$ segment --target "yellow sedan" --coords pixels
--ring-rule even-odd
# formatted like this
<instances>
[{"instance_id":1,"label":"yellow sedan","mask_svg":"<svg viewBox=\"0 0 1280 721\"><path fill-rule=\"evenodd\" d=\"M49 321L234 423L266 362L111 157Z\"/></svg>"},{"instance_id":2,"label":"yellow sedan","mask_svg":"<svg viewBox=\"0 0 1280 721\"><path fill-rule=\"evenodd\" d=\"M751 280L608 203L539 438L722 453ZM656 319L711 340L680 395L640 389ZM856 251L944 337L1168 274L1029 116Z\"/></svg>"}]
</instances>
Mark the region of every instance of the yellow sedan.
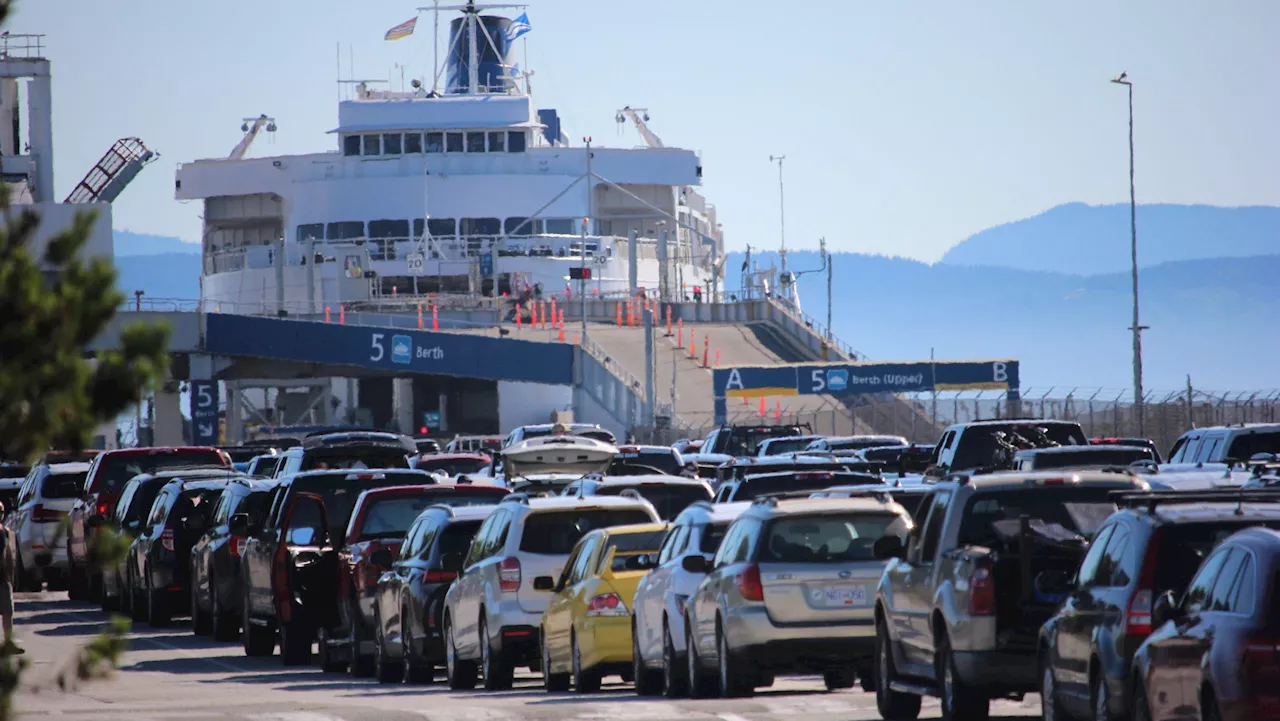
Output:
<instances>
[{"instance_id":1,"label":"yellow sedan","mask_svg":"<svg viewBox=\"0 0 1280 721\"><path fill-rule=\"evenodd\" d=\"M603 675L618 674L629 680L632 670L631 606L640 580L652 566L668 528L667 524L650 523L606 528L587 533L575 546L558 580L547 577L535 578L535 587L556 592L541 621L542 661L545 687L550 692L567 691L571 683L579 694L599 691Z\"/></svg>"}]
</instances>

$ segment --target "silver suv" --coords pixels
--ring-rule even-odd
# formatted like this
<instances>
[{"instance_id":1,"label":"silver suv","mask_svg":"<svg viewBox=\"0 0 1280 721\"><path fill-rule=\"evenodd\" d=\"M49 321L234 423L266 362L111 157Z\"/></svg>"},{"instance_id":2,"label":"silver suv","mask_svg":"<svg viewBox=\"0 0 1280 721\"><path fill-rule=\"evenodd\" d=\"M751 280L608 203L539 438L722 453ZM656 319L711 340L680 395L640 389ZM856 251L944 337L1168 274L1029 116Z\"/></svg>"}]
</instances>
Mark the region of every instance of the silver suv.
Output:
<instances>
[{"instance_id":1,"label":"silver suv","mask_svg":"<svg viewBox=\"0 0 1280 721\"><path fill-rule=\"evenodd\" d=\"M682 565L690 572L707 571L707 575L685 607L688 681L693 695L709 695L718 684L719 694L726 697L749 695L757 686L769 686L776 674L822 672L828 690L851 687L858 675L869 688L874 646L874 592L885 564L874 555L875 542L889 536L899 545L914 525L906 510L887 496L782 500L761 497L731 525L710 565L699 555L686 556Z\"/></svg>"},{"instance_id":2,"label":"silver suv","mask_svg":"<svg viewBox=\"0 0 1280 721\"><path fill-rule=\"evenodd\" d=\"M505 498L476 532L463 563L463 570L446 596L443 625L447 675L451 689L470 689L476 685L478 672L482 672L485 690L510 689L516 666L537 667L540 661L539 624L553 594L535 589L535 581L547 577L538 585L553 586L578 539L595 529L619 525L660 521L654 507L642 498L594 496L583 499L568 497L530 498L525 494L513 494Z\"/></svg>"}]
</instances>

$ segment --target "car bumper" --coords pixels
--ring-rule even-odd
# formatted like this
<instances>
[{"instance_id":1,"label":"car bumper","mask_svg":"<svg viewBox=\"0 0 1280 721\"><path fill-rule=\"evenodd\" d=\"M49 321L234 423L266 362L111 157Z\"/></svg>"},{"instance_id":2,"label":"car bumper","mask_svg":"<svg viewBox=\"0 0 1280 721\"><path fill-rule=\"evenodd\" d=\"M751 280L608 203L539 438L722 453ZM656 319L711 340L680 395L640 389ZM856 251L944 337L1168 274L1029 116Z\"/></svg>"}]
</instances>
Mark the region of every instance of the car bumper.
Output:
<instances>
[{"instance_id":1,"label":"car bumper","mask_svg":"<svg viewBox=\"0 0 1280 721\"><path fill-rule=\"evenodd\" d=\"M742 649L741 652L754 667L779 672L805 670L817 672L837 666L849 666L868 667L874 656L874 638L851 637L847 638L820 638L774 640Z\"/></svg>"},{"instance_id":2,"label":"car bumper","mask_svg":"<svg viewBox=\"0 0 1280 721\"><path fill-rule=\"evenodd\" d=\"M534 625L504 625L499 627L500 649L503 655L513 664L518 666L527 665L535 665L540 663L541 653L539 627Z\"/></svg>"},{"instance_id":3,"label":"car bumper","mask_svg":"<svg viewBox=\"0 0 1280 721\"><path fill-rule=\"evenodd\" d=\"M992 651L969 652L963 651L953 651L952 655L959 678L967 685L989 689L996 692L1022 692L1037 690L1039 681L1037 664L1034 655L1025 653Z\"/></svg>"},{"instance_id":4,"label":"car bumper","mask_svg":"<svg viewBox=\"0 0 1280 721\"><path fill-rule=\"evenodd\" d=\"M587 667L615 664L631 664L633 650L630 621L628 617L607 617L585 619L581 628L582 636L589 642L580 645L583 663Z\"/></svg>"},{"instance_id":5,"label":"car bumper","mask_svg":"<svg viewBox=\"0 0 1280 721\"><path fill-rule=\"evenodd\" d=\"M772 644L782 647L811 644L816 648L825 648L829 643L838 648L866 649L865 655L868 659L872 656L875 634L874 620L869 611L866 619L816 624L778 624L771 619L763 605L751 605L728 610L724 620L728 643L734 649L766 647Z\"/></svg>"}]
</instances>

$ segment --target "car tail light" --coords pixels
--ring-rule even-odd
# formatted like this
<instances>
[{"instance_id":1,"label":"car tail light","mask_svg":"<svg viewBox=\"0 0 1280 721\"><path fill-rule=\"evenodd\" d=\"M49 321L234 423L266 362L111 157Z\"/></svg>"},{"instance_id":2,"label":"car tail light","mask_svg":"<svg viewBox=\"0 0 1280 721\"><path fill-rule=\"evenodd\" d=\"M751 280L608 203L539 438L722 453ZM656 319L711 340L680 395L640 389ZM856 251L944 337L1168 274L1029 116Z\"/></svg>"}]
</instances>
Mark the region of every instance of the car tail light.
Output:
<instances>
[{"instance_id":1,"label":"car tail light","mask_svg":"<svg viewBox=\"0 0 1280 721\"><path fill-rule=\"evenodd\" d=\"M746 601L763 601L763 589L758 566L752 563L736 575L735 580L740 596Z\"/></svg>"},{"instance_id":2,"label":"car tail light","mask_svg":"<svg viewBox=\"0 0 1280 721\"><path fill-rule=\"evenodd\" d=\"M514 592L518 591L521 583L521 566L518 558L508 557L502 560L500 566L500 588L501 592Z\"/></svg>"},{"instance_id":3,"label":"car tail light","mask_svg":"<svg viewBox=\"0 0 1280 721\"><path fill-rule=\"evenodd\" d=\"M429 569L425 575L424 581L427 583L443 583L453 581L456 577L457 573L438 569Z\"/></svg>"},{"instance_id":4,"label":"car tail light","mask_svg":"<svg viewBox=\"0 0 1280 721\"><path fill-rule=\"evenodd\" d=\"M625 604L617 593L606 593L592 597L588 603L585 615L589 617L627 616L628 612Z\"/></svg>"},{"instance_id":5,"label":"car tail light","mask_svg":"<svg viewBox=\"0 0 1280 721\"><path fill-rule=\"evenodd\" d=\"M237 558L241 558L247 545L247 538L243 537L233 536L229 545L233 557Z\"/></svg>"},{"instance_id":6,"label":"car tail light","mask_svg":"<svg viewBox=\"0 0 1280 721\"><path fill-rule=\"evenodd\" d=\"M1158 528L1153 533L1147 545L1147 551L1140 571L1136 588L1127 608L1125 619L1125 635L1130 636L1148 636L1152 631L1152 613L1155 591L1156 556L1159 550L1159 541L1162 529Z\"/></svg>"},{"instance_id":7,"label":"car tail light","mask_svg":"<svg viewBox=\"0 0 1280 721\"><path fill-rule=\"evenodd\" d=\"M165 550L172 552L175 551L175 532L171 529L165 529L161 534L160 538L162 546Z\"/></svg>"},{"instance_id":8,"label":"car tail light","mask_svg":"<svg viewBox=\"0 0 1280 721\"><path fill-rule=\"evenodd\" d=\"M970 578L967 609L970 616L990 616L996 613L996 598L993 574L990 565L984 563L980 563L975 566Z\"/></svg>"},{"instance_id":9,"label":"car tail light","mask_svg":"<svg viewBox=\"0 0 1280 721\"><path fill-rule=\"evenodd\" d=\"M105 500L101 500L97 502L96 510L98 515L106 515L109 510L109 504Z\"/></svg>"},{"instance_id":10,"label":"car tail light","mask_svg":"<svg viewBox=\"0 0 1280 721\"><path fill-rule=\"evenodd\" d=\"M42 523L57 522L61 520L67 513L54 509L45 508L42 504L38 504L33 507L31 519L33 523Z\"/></svg>"},{"instance_id":11,"label":"car tail light","mask_svg":"<svg viewBox=\"0 0 1280 721\"><path fill-rule=\"evenodd\" d=\"M1053 478L1045 478L1040 481L1040 485L1049 486L1059 486L1066 485L1067 482L1065 478L1059 477Z\"/></svg>"}]
</instances>

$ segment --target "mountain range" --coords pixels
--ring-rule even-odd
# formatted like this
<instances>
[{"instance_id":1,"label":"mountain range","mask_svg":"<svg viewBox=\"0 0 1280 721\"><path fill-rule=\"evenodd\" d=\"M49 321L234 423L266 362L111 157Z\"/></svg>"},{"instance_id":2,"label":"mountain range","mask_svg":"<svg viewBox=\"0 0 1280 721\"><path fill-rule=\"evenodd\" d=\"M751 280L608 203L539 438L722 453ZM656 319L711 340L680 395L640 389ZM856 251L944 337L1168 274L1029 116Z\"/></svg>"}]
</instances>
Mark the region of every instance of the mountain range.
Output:
<instances>
[{"instance_id":1,"label":"mountain range","mask_svg":"<svg viewBox=\"0 0 1280 721\"><path fill-rule=\"evenodd\" d=\"M833 253L833 333L873 359L902 360L929 358L1018 358L1022 364L1022 385L1034 395L1102 388L1113 398L1132 383L1131 296L1128 205L1093 206L1073 202L1033 217L985 230L959 242L937 265L901 258L850 253ZM1180 390L1190 375L1197 388L1242 391L1279 387L1273 359L1280 344L1267 330L1280 309L1271 281L1280 271L1280 207L1138 206L1141 303L1146 388ZM127 293L140 288L151 298L195 298L199 296L200 246L169 238L116 231L115 240L120 289ZM801 273L798 284L804 310L821 323L826 319L826 278L821 272ZM816 251L791 251L787 257L790 270L815 270L823 265ZM739 289L743 254L729 253L724 289ZM778 262L776 254L755 252L751 258L760 268Z\"/></svg>"}]
</instances>

